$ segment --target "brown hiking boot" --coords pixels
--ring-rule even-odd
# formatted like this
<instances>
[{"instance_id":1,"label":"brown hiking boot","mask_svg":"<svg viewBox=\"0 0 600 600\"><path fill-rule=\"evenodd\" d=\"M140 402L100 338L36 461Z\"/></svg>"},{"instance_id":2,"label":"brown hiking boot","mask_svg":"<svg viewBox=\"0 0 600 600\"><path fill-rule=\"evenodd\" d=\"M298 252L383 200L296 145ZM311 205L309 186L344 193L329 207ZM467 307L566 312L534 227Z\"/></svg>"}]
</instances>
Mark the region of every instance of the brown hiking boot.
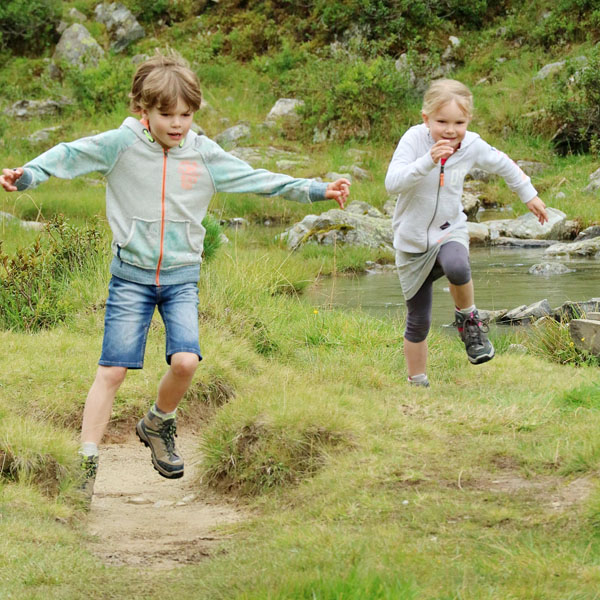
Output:
<instances>
[{"instance_id":1,"label":"brown hiking boot","mask_svg":"<svg viewBox=\"0 0 600 600\"><path fill-rule=\"evenodd\" d=\"M175 417L164 419L157 415L149 411L144 418L140 419L136 426L136 432L141 442L151 449L152 463L159 474L166 478L173 479L182 477L184 473L184 464L183 459L179 456L175 447L174 437L176 437L176 422Z\"/></svg>"}]
</instances>

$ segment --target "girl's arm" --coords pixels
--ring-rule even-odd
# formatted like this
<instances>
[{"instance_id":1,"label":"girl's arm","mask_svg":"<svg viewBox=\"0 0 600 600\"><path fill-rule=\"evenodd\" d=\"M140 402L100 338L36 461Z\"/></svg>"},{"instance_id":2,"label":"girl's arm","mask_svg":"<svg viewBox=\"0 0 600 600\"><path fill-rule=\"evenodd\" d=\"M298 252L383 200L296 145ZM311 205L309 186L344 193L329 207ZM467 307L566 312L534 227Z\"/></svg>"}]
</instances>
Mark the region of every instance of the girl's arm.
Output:
<instances>
[{"instance_id":1,"label":"girl's arm","mask_svg":"<svg viewBox=\"0 0 600 600\"><path fill-rule=\"evenodd\" d=\"M436 164L429 150L420 157L417 152L417 142L418 130L411 128L402 137L395 151L387 172L385 180L385 187L389 194L397 194L409 190L425 176L429 174Z\"/></svg>"},{"instance_id":2,"label":"girl's arm","mask_svg":"<svg viewBox=\"0 0 600 600\"><path fill-rule=\"evenodd\" d=\"M535 188L531 183L530 177L525 174L515 162L504 153L494 148L481 139L475 143L479 145L478 149L478 158L476 162L477 166L483 169L502 176L511 190L519 195L520 199L525 203L528 208L538 219L542 225L548 220L545 203L539 198Z\"/></svg>"}]
</instances>

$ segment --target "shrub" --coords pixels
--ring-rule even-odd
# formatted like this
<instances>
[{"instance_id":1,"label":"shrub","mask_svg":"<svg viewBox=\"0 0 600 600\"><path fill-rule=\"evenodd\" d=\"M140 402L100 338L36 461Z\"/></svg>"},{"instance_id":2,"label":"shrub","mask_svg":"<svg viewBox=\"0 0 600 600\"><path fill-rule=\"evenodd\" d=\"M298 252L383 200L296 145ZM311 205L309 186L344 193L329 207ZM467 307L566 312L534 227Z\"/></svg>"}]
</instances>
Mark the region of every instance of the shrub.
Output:
<instances>
[{"instance_id":1,"label":"shrub","mask_svg":"<svg viewBox=\"0 0 600 600\"><path fill-rule=\"evenodd\" d=\"M555 98L546 109L546 114L543 118L545 128L555 132L553 142L556 149L560 154L574 153L591 151L598 155L599 150L600 130L600 52L597 48L592 51L588 59L587 65L582 68L575 63L569 66L564 75L556 80L554 93L551 97Z\"/></svg>"},{"instance_id":2,"label":"shrub","mask_svg":"<svg viewBox=\"0 0 600 600\"><path fill-rule=\"evenodd\" d=\"M214 216L207 214L203 220L202 224L206 231L204 241L203 257L205 261L210 261L215 255L217 251L221 246L223 242L223 237L222 239L223 232L220 223Z\"/></svg>"},{"instance_id":3,"label":"shrub","mask_svg":"<svg viewBox=\"0 0 600 600\"><path fill-rule=\"evenodd\" d=\"M62 15L62 3L58 0L4 0L0 4L0 48L9 50L17 54L35 54L43 51L57 40L56 27Z\"/></svg>"},{"instance_id":4,"label":"shrub","mask_svg":"<svg viewBox=\"0 0 600 600\"><path fill-rule=\"evenodd\" d=\"M71 308L68 298L64 292L69 280L74 274L90 267L101 252L101 234L95 223L84 228L77 228L67 224L63 217L59 217L48 223L46 239L38 238L31 247L18 250L15 256L11 257L4 253L0 241L0 329L7 329L23 331L33 331L54 326L66 319Z\"/></svg>"}]
</instances>

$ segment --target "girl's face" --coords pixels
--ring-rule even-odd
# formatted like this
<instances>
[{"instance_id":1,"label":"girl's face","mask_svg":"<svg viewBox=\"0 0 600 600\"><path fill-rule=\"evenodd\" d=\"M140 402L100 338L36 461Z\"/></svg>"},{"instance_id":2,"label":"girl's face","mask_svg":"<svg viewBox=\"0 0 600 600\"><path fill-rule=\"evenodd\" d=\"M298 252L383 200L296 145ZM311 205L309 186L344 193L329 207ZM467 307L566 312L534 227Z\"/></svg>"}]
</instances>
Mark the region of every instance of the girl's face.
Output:
<instances>
[{"instance_id":1,"label":"girl's face","mask_svg":"<svg viewBox=\"0 0 600 600\"><path fill-rule=\"evenodd\" d=\"M454 99L441 106L436 112L429 115L422 113L423 121L429 129L434 142L444 140L455 149L460 145L465 136L470 119L465 114Z\"/></svg>"},{"instance_id":2,"label":"girl's face","mask_svg":"<svg viewBox=\"0 0 600 600\"><path fill-rule=\"evenodd\" d=\"M146 110L141 111L142 118L148 122L148 128L155 140L159 142L164 149L168 150L179 145L183 139L187 136L192 124L194 114L183 100L179 98L176 106L167 110L160 110L156 107Z\"/></svg>"}]
</instances>

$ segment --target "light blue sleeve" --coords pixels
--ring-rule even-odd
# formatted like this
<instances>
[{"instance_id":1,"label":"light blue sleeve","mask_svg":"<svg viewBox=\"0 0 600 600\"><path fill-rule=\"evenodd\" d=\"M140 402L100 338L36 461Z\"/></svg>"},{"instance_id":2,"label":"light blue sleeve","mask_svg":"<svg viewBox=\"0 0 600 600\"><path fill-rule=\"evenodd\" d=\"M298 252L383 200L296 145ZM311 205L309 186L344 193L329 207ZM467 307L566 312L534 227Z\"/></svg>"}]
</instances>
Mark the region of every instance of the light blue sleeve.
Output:
<instances>
[{"instance_id":1,"label":"light blue sleeve","mask_svg":"<svg viewBox=\"0 0 600 600\"><path fill-rule=\"evenodd\" d=\"M84 174L97 171L105 175L109 173L116 162L120 153L135 140L135 134L124 128L121 128L71 142L58 144L24 165L24 174L16 181L16 186L19 191L34 188L48 179L52 176L64 179L71 179Z\"/></svg>"},{"instance_id":2,"label":"light blue sleeve","mask_svg":"<svg viewBox=\"0 0 600 600\"><path fill-rule=\"evenodd\" d=\"M296 178L283 174L273 173L264 169L255 169L245 162L224 151L219 145L207 138L198 138L197 147L203 157L205 165L211 176L217 192L250 193L266 196L281 196L289 200L305 203L326 200L325 195L327 184L310 179Z\"/></svg>"}]
</instances>

